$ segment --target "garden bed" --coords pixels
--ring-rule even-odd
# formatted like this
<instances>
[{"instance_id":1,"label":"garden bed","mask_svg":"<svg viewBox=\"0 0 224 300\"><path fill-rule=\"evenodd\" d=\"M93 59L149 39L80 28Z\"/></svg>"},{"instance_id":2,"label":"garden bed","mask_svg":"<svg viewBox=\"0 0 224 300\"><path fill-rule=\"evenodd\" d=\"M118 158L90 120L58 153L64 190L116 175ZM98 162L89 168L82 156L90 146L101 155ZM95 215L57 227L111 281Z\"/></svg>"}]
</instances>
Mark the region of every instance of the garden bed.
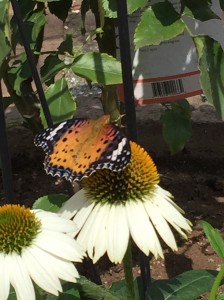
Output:
<instances>
[{"instance_id":1,"label":"garden bed","mask_svg":"<svg viewBox=\"0 0 224 300\"><path fill-rule=\"evenodd\" d=\"M151 260L151 274L154 279L169 278L188 270L195 269L219 269L221 262L208 243L203 234L199 221L204 219L223 232L224 198L224 180L223 157L224 141L223 137L224 131L224 124L216 120L213 108L209 105L200 101L198 97L191 100L193 121L193 136L181 153L171 156L162 138L161 125L159 121L160 105L149 105L145 107L137 107L137 118L139 141L151 154L158 168L162 187L168 190L173 194L175 202L185 210L186 216L193 224L193 231L188 241L183 241L177 236L179 249L175 254L165 247L165 260ZM44 158L44 153L33 145L33 134L27 129L14 122L10 124L9 117L8 130L8 136L11 153L15 196L15 202L31 206L35 199L46 194L66 193L66 187L62 180L45 174L42 163ZM78 98L78 104L77 117L96 117L102 113L99 97L90 95ZM123 277L123 270L121 265L113 266L104 258L97 264L103 282L107 287L113 281ZM135 264L134 270L135 276L139 275L138 258L136 252L134 256ZM5 202L1 184L1 204Z\"/></svg>"}]
</instances>

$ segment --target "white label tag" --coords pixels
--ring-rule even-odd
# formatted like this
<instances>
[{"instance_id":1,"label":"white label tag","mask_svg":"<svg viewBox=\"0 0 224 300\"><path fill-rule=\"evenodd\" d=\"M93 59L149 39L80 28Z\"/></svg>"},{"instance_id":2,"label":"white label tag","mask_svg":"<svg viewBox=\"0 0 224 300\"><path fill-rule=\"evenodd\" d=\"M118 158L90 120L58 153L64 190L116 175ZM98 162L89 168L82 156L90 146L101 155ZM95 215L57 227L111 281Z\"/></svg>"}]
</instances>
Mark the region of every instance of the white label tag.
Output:
<instances>
[{"instance_id":1,"label":"white label tag","mask_svg":"<svg viewBox=\"0 0 224 300\"><path fill-rule=\"evenodd\" d=\"M129 26L131 49L133 64L134 95L137 104L161 102L166 102L201 94L202 91L199 80L198 59L195 46L189 34L185 31L180 35L170 40L162 42L159 46L147 46L134 51L133 39L135 29L140 20L141 12L137 11L129 17ZM223 20L211 20L202 22L186 18L187 24L194 34L202 33L207 34L217 39L224 45L223 30ZM222 18L222 12L216 0L214 0L213 7L215 12ZM179 1L173 0L169 2L172 2L178 11ZM119 86L118 91L119 97L123 100L121 89ZM159 2L158 0L152 2Z\"/></svg>"}]
</instances>

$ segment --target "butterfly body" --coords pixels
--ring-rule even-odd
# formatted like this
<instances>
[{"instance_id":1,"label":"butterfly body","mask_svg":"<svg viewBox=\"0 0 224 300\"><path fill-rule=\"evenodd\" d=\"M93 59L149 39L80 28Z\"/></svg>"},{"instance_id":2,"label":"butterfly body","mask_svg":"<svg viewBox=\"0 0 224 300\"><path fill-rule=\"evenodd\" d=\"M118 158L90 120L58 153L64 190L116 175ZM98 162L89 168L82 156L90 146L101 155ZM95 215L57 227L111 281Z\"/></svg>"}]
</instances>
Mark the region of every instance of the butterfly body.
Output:
<instances>
[{"instance_id":1,"label":"butterfly body","mask_svg":"<svg viewBox=\"0 0 224 300\"><path fill-rule=\"evenodd\" d=\"M41 146L46 153L44 164L46 172L51 175L65 177L68 181L80 180L84 177L88 176L96 170L105 168L110 169L113 171L119 171L123 169L130 160L130 148L128 140L119 128L109 123L109 116L104 115L98 119L74 119L63 122L55 127L46 129L44 132L36 136L34 141L36 146Z\"/></svg>"}]
</instances>

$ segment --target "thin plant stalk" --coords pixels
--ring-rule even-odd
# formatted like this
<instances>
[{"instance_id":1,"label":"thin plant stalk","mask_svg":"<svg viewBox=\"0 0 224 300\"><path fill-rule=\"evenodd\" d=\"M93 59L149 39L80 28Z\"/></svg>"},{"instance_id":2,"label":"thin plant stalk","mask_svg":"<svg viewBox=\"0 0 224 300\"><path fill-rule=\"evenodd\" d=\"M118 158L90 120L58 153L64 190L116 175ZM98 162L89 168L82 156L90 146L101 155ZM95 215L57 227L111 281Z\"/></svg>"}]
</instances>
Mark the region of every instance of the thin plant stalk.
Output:
<instances>
[{"instance_id":1,"label":"thin plant stalk","mask_svg":"<svg viewBox=\"0 0 224 300\"><path fill-rule=\"evenodd\" d=\"M133 300L137 299L135 297L134 283L134 279L132 269L132 258L131 245L130 240L128 246L128 247L125 255L123 261L126 284L127 294L127 299L129 300Z\"/></svg>"},{"instance_id":2,"label":"thin plant stalk","mask_svg":"<svg viewBox=\"0 0 224 300\"><path fill-rule=\"evenodd\" d=\"M224 277L224 265L222 265L220 270L217 276L216 277L210 293L208 300L214 300L216 299L216 295L219 287L221 284L221 282Z\"/></svg>"}]
</instances>

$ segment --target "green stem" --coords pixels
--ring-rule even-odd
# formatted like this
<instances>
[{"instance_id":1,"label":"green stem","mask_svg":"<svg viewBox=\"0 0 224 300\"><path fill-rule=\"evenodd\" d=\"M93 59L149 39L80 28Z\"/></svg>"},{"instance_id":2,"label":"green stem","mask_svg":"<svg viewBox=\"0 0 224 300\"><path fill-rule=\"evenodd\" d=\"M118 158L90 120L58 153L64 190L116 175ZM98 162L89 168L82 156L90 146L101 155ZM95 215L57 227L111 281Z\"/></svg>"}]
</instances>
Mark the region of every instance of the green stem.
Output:
<instances>
[{"instance_id":1,"label":"green stem","mask_svg":"<svg viewBox=\"0 0 224 300\"><path fill-rule=\"evenodd\" d=\"M35 284L34 283L34 287L36 300L42 300L46 298L42 296L44 295L43 294L41 289Z\"/></svg>"},{"instance_id":2,"label":"green stem","mask_svg":"<svg viewBox=\"0 0 224 300\"><path fill-rule=\"evenodd\" d=\"M134 279L132 269L132 256L131 247L131 243L129 242L127 250L123 260L124 270L126 283L127 295L127 299L129 300L133 300L137 299L135 297L134 283Z\"/></svg>"},{"instance_id":3,"label":"green stem","mask_svg":"<svg viewBox=\"0 0 224 300\"><path fill-rule=\"evenodd\" d=\"M100 0L98 0L98 10L100 21L100 27L102 28L104 27L105 17L105 13L103 8L102 1Z\"/></svg>"},{"instance_id":4,"label":"green stem","mask_svg":"<svg viewBox=\"0 0 224 300\"><path fill-rule=\"evenodd\" d=\"M113 18L109 18L104 16L104 11L100 0L96 1L92 0L92 5L95 5L92 8L93 14L94 12L96 28L102 28L102 33L96 34L96 39L100 53L106 53L116 58L116 52L117 48L116 41L116 35L115 26L116 22ZM116 91L116 86L104 86L103 91L101 98L102 105L103 107L104 113L110 115L110 121L120 126L121 124L121 117L118 105L118 101Z\"/></svg>"},{"instance_id":5,"label":"green stem","mask_svg":"<svg viewBox=\"0 0 224 300\"><path fill-rule=\"evenodd\" d=\"M217 276L216 277L210 293L208 300L214 300L216 299L216 295L219 287L223 278L224 278L224 265L222 265L220 270Z\"/></svg>"},{"instance_id":6,"label":"green stem","mask_svg":"<svg viewBox=\"0 0 224 300\"><path fill-rule=\"evenodd\" d=\"M113 85L108 85L104 87L102 93L101 102L103 107L104 113L110 115L110 120L112 123L116 123L116 125L120 126L121 124L121 116L119 110L118 101L117 103L116 87Z\"/></svg>"}]
</instances>

